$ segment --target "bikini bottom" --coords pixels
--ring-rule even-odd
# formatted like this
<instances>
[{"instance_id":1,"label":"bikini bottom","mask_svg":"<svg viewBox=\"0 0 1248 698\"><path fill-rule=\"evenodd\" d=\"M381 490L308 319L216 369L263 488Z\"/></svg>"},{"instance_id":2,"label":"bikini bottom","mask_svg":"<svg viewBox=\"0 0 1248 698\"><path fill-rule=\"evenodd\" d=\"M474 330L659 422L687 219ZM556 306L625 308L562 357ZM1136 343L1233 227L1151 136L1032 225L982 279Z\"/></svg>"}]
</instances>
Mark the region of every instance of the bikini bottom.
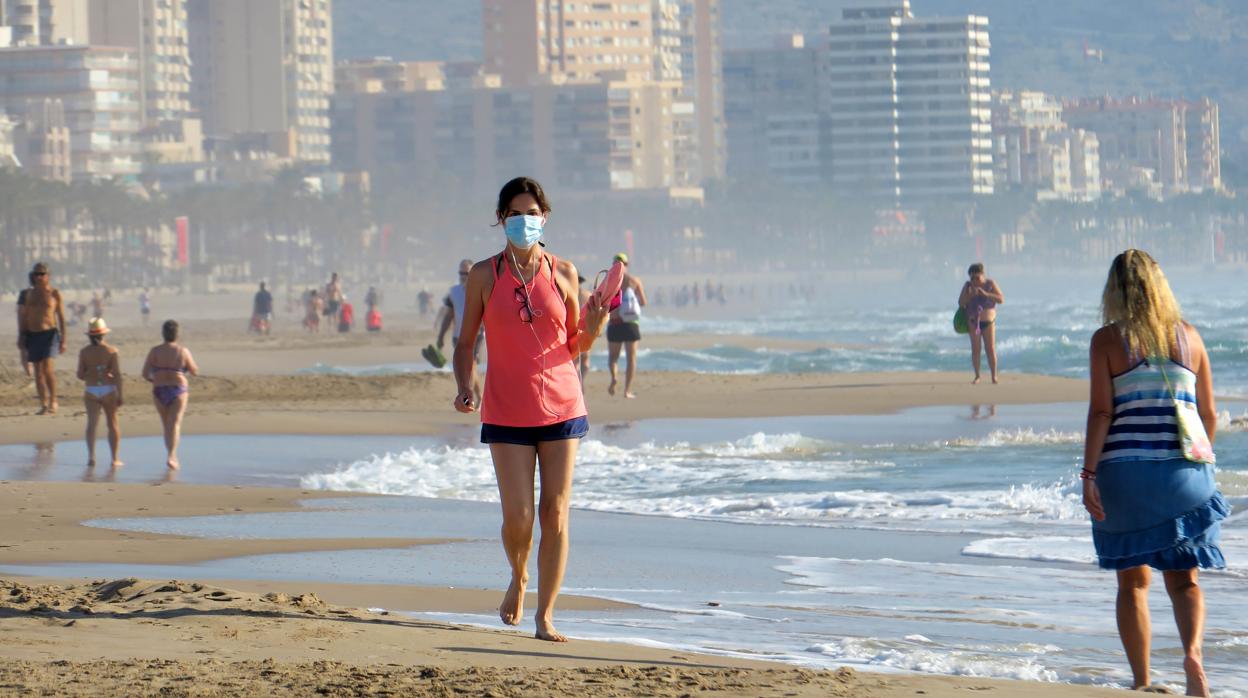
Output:
<instances>
[{"instance_id":1,"label":"bikini bottom","mask_svg":"<svg viewBox=\"0 0 1248 698\"><path fill-rule=\"evenodd\" d=\"M166 385L153 387L153 396L166 407L173 405L181 395L189 394L188 386L184 385Z\"/></svg>"}]
</instances>

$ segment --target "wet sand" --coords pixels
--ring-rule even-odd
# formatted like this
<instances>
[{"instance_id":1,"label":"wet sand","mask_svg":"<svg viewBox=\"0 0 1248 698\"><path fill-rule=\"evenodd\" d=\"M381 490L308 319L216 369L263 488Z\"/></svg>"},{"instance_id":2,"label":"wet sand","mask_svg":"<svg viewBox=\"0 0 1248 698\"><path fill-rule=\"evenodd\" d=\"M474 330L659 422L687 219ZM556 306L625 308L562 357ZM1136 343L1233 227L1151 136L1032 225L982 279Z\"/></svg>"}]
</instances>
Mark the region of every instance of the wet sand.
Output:
<instances>
[{"instance_id":1,"label":"wet sand","mask_svg":"<svg viewBox=\"0 0 1248 698\"><path fill-rule=\"evenodd\" d=\"M611 398L606 393L607 375L597 371L587 379L587 399L592 423L671 418L719 418L871 414L888 414L909 408L942 405L990 405L1074 402L1087 398L1084 380L1012 374L1004 377L1002 385L971 385L963 373L922 373L713 375L689 373L642 373L635 384L639 399ZM203 364L206 375L193 380L184 434L436 435L450 427L479 423L477 415L460 415L450 407L455 392L453 378L447 373L357 377L330 375L255 375L216 373ZM86 420L77 384L63 374L63 384L76 390L62 400L59 414L51 417L33 415L39 405L32 386L18 379L0 382L0 444L61 441L81 438ZM122 433L131 436L160 435L160 427L147 385L131 375L126 384L126 404L122 412Z\"/></svg>"},{"instance_id":2,"label":"wet sand","mask_svg":"<svg viewBox=\"0 0 1248 698\"><path fill-rule=\"evenodd\" d=\"M536 641L526 632L502 632L460 627L359 610L375 606L447 612L485 613L497 607L498 591L402 586L229 581L49 580L0 581L0 695L327 695L862 696L966 696L969 692L1013 696L1096 696L1110 692L1073 686L973 679L805 671L786 666L618 644L583 642L558 645ZM377 377L291 375L313 364L356 365L417 362L433 319L396 314L399 329L377 336L307 336L287 325L270 339L242 335L242 323L228 312L188 324L186 340L206 374L193 382L187 434L435 434L477 419L450 411L453 382L447 373ZM83 520L120 517L260 513L298 510L298 501L332 495L298 490L153 484L2 482L0 488L1 564L73 562L192 563L242 555L437 545L446 541L431 538L211 540L83 527ZM966 375L934 373L738 376L642 373L636 401L607 397L604 373L589 378L589 405L595 422L649 418L880 414L926 405L1007 404L1081 401L1087 392L1082 381L1008 374L1002 386L970 386ZM56 417L34 417L34 390L7 355L0 363L0 444L81 439L84 420L71 360L61 360L62 410ZM130 375L122 429L130 437L160 433L147 386ZM140 328L123 313L113 336L132 375L156 336L155 327ZM707 335L671 338L672 347L693 348L725 344L806 350L807 344ZM610 601L562 596L560 608L587 610L611 607ZM179 297L180 308L192 308L196 299ZM81 346L79 335L71 336L71 354ZM647 344L665 346L660 336Z\"/></svg>"},{"instance_id":3,"label":"wet sand","mask_svg":"<svg viewBox=\"0 0 1248 698\"><path fill-rule=\"evenodd\" d=\"M548 696L552 695L647 696L931 696L997 695L1023 698L1114 695L1111 691L1083 687L965 678L876 676L847 670L824 672L667 650L595 642L545 643L520 634L455 626L335 605L292 584L290 592L251 593L194 582L123 579L66 585L0 580L0 614L6 626L0 637L0 694L80 696L120 695L201 696L260 695Z\"/></svg>"}]
</instances>

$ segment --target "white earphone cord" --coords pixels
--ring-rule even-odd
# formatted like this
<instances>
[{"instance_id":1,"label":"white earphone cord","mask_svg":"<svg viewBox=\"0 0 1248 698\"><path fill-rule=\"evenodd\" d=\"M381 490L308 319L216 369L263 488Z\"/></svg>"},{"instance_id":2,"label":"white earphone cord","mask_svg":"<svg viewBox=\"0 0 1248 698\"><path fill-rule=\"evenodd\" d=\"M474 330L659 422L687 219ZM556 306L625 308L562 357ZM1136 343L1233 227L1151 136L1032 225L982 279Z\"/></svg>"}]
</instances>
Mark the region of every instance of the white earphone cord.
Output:
<instances>
[{"instance_id":1,"label":"white earphone cord","mask_svg":"<svg viewBox=\"0 0 1248 698\"><path fill-rule=\"evenodd\" d=\"M513 252L509 246L508 250L510 254L525 296L527 308L530 314L529 328L538 347L538 356L541 362L539 398L542 410L548 414L559 418L560 414L551 410L547 407L545 399L546 387L546 372L545 349L539 336L534 326L538 317L532 303L528 287L524 280L524 275ZM539 260L538 269L534 272L531 282L536 284L544 258Z\"/></svg>"}]
</instances>

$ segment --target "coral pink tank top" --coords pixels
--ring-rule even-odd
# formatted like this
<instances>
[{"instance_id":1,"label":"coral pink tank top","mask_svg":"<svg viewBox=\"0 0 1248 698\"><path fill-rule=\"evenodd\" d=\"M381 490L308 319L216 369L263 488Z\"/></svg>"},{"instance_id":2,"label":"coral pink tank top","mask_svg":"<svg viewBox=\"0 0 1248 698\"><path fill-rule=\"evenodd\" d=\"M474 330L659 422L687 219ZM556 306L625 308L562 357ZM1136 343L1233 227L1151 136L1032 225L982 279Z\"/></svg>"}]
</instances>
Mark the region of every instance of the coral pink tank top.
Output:
<instances>
[{"instance_id":1,"label":"coral pink tank top","mask_svg":"<svg viewBox=\"0 0 1248 698\"><path fill-rule=\"evenodd\" d=\"M481 415L482 423L512 427L534 427L547 426L587 415L579 374L568 346L567 309L554 277L556 258L545 254L534 277L527 286L517 277L511 261L500 254L494 261L495 282L483 315L488 356ZM524 302L527 288L528 310Z\"/></svg>"}]
</instances>

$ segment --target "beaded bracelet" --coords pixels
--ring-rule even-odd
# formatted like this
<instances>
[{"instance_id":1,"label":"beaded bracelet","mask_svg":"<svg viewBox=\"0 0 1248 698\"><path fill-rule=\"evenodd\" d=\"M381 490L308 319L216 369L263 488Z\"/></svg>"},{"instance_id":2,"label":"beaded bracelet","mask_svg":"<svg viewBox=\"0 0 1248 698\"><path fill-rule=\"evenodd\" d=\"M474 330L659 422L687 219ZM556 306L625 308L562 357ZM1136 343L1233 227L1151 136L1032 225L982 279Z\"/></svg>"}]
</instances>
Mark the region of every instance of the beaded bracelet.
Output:
<instances>
[{"instance_id":1,"label":"beaded bracelet","mask_svg":"<svg viewBox=\"0 0 1248 698\"><path fill-rule=\"evenodd\" d=\"M1092 470L1086 468L1082 468L1080 475L1080 479L1085 480L1096 480L1096 472Z\"/></svg>"}]
</instances>

